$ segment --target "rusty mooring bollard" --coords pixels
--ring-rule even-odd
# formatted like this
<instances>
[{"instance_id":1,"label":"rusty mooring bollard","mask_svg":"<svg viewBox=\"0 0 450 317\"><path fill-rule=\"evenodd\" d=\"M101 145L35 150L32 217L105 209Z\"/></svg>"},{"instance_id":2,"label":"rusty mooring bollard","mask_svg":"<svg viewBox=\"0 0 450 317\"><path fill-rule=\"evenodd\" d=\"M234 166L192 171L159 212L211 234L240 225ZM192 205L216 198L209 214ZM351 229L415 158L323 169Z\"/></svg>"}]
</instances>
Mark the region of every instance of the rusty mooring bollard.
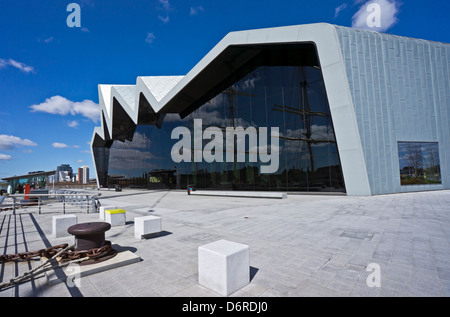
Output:
<instances>
[{"instance_id":1,"label":"rusty mooring bollard","mask_svg":"<svg viewBox=\"0 0 450 317\"><path fill-rule=\"evenodd\" d=\"M74 225L68 228L68 233L74 235L76 240L75 245L75 250L78 251L90 250L92 249L99 248L105 245L105 232L111 228L111 224L104 222L91 222L87 223L83 223Z\"/></svg>"}]
</instances>

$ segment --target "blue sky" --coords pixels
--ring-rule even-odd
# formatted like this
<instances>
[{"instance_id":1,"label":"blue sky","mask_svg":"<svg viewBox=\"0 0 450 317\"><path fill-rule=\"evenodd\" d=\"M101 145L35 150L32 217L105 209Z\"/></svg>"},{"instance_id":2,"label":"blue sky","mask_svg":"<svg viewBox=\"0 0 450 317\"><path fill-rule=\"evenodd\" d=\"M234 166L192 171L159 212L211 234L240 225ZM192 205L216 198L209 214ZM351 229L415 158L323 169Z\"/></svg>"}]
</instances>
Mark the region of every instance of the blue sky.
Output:
<instances>
[{"instance_id":1,"label":"blue sky","mask_svg":"<svg viewBox=\"0 0 450 317\"><path fill-rule=\"evenodd\" d=\"M449 21L450 1L346 0L307 1L299 0L276 1L270 0L192 0L80 0L76 1L50 0L0 0L0 178L40 170L49 171L61 164L70 164L74 170L84 165L93 166L89 145L94 127L99 125L98 96L97 84L135 84L137 76L184 75L229 32L250 29L322 22L358 28L368 28L364 24L367 4L377 2L381 9L381 27L373 30L404 36L450 43ZM67 22L69 3L80 4L81 27L68 27Z\"/></svg>"}]
</instances>

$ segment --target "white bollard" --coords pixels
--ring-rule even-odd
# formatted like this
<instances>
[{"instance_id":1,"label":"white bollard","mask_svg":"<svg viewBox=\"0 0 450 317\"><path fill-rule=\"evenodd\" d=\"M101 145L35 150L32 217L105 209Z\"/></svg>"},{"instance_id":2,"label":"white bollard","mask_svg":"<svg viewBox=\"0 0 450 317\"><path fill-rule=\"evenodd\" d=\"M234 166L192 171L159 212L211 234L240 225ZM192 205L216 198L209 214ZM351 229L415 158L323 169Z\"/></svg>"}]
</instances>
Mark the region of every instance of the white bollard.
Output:
<instances>
[{"instance_id":1,"label":"white bollard","mask_svg":"<svg viewBox=\"0 0 450 317\"><path fill-rule=\"evenodd\" d=\"M154 234L161 232L162 228L161 222L161 218L156 216L145 216L141 217L135 217L134 220L134 228L135 238L140 240L143 236L147 235Z\"/></svg>"},{"instance_id":2,"label":"white bollard","mask_svg":"<svg viewBox=\"0 0 450 317\"><path fill-rule=\"evenodd\" d=\"M232 242L225 240L221 240L198 247L198 268L199 284L206 287L219 294L227 296L241 288L249 283L250 279L249 252L249 246L243 244Z\"/></svg>"},{"instance_id":3,"label":"white bollard","mask_svg":"<svg viewBox=\"0 0 450 317\"><path fill-rule=\"evenodd\" d=\"M100 206L99 211L99 219L103 220L104 222L105 218L105 210L113 209L117 209L117 206Z\"/></svg>"},{"instance_id":4,"label":"white bollard","mask_svg":"<svg viewBox=\"0 0 450 317\"><path fill-rule=\"evenodd\" d=\"M67 229L71 226L77 224L77 216L72 214L71 214L66 215L54 216L52 218L52 235L56 238L70 236L72 235L68 233Z\"/></svg>"},{"instance_id":5,"label":"white bollard","mask_svg":"<svg viewBox=\"0 0 450 317\"><path fill-rule=\"evenodd\" d=\"M126 211L123 209L106 209L105 212L105 222L107 222L111 224L111 226L121 226L125 225L126 221Z\"/></svg>"}]
</instances>

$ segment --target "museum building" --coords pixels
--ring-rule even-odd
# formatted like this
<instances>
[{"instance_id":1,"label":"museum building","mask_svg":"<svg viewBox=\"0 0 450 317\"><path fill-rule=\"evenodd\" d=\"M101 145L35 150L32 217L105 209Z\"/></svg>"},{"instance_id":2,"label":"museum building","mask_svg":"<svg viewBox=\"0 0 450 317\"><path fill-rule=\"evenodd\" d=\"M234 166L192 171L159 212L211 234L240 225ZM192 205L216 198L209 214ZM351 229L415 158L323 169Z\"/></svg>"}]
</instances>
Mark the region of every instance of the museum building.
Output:
<instances>
[{"instance_id":1,"label":"museum building","mask_svg":"<svg viewBox=\"0 0 450 317\"><path fill-rule=\"evenodd\" d=\"M233 32L227 35L185 76L138 76L135 85L98 85L102 126L94 128L91 145L98 186L103 187L116 185L154 189L183 189L192 184L199 189L222 190L303 192L341 192L350 195L369 195L450 188L450 44L403 37L321 23Z\"/></svg>"}]
</instances>

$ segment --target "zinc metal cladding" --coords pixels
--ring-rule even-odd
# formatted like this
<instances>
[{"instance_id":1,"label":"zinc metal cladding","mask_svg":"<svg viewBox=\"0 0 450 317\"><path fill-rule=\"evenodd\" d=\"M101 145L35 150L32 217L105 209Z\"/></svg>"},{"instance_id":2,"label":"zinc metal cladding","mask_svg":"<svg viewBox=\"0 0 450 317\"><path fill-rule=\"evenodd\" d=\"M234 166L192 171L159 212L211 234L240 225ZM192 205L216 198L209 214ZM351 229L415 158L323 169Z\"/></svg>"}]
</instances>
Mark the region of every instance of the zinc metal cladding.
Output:
<instances>
[{"instance_id":1,"label":"zinc metal cladding","mask_svg":"<svg viewBox=\"0 0 450 317\"><path fill-rule=\"evenodd\" d=\"M450 189L450 83L449 79L450 63L450 44L403 37L343 27L335 26L340 45L355 111L372 194L376 194L433 189ZM442 184L436 185L400 185L399 161L397 141L438 142Z\"/></svg>"}]
</instances>

